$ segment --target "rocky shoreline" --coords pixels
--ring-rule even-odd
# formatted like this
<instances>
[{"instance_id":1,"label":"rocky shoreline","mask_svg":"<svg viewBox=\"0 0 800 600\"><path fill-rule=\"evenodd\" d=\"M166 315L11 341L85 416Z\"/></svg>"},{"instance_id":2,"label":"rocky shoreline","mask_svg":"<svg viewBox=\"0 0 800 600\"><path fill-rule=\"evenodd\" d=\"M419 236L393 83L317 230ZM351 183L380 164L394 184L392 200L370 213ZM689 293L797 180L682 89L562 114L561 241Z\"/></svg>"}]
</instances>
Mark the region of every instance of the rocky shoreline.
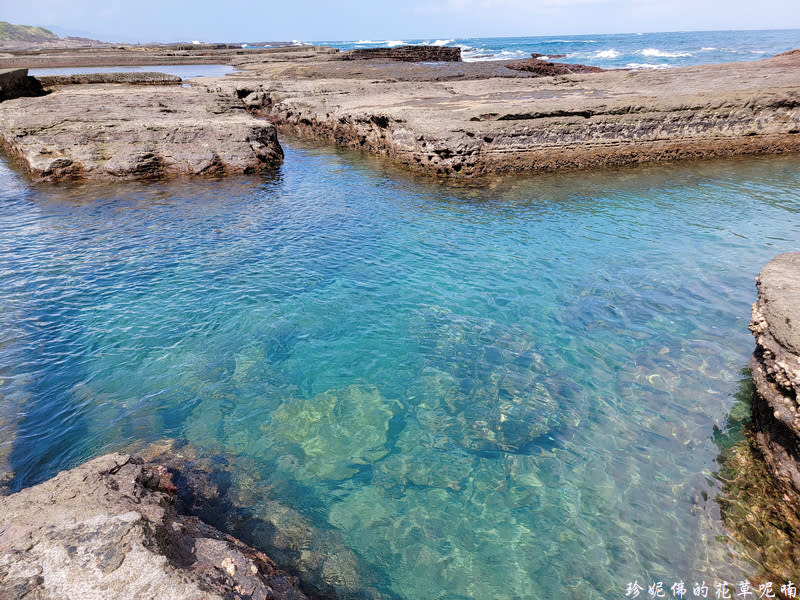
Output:
<instances>
[{"instance_id":1,"label":"rocky shoreline","mask_svg":"<svg viewBox=\"0 0 800 600\"><path fill-rule=\"evenodd\" d=\"M757 279L758 298L753 307L750 328L756 340L756 348L749 366L757 391L753 404L754 427L756 440L774 480L783 494L783 500L800 518L800 252L779 255L765 266Z\"/></svg>"},{"instance_id":2,"label":"rocky shoreline","mask_svg":"<svg viewBox=\"0 0 800 600\"><path fill-rule=\"evenodd\" d=\"M195 517L179 514L175 507L177 489L168 470L163 465L149 464L129 455L109 453L63 473L48 481L0 499L0 594L3 598L74 599L107 597L119 600L144 598L173 599L203 598L207 599L306 600L295 578L278 569L269 557Z\"/></svg>"},{"instance_id":3,"label":"rocky shoreline","mask_svg":"<svg viewBox=\"0 0 800 600\"><path fill-rule=\"evenodd\" d=\"M282 155L275 131L324 141L382 156L415 171L458 180L507 173L535 172L641 164L649 162L800 151L800 50L757 62L699 66L661 71L607 71L539 60L463 63L452 50L413 47L341 53L329 48L289 47L249 51L227 48L98 49L0 56L0 67L75 64L181 64L185 62L220 62L234 65L240 70L221 79L193 80L191 87L155 84L147 94L123 81L84 77L73 80L44 80L48 94L42 98L10 98L0 103L0 145L37 180L134 178L256 172L279 162Z\"/></svg>"}]
</instances>

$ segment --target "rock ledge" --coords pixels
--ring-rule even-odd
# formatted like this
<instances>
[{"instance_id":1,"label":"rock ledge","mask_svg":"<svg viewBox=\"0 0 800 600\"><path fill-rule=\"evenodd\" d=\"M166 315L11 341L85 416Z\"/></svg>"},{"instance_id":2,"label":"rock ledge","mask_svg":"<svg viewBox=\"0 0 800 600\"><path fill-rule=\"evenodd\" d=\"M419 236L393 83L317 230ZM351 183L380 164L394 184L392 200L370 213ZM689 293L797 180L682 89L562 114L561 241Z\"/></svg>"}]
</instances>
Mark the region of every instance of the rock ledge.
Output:
<instances>
[{"instance_id":1,"label":"rock ledge","mask_svg":"<svg viewBox=\"0 0 800 600\"><path fill-rule=\"evenodd\" d=\"M757 442L774 479L783 493L784 501L800 516L800 252L778 255L764 267L757 279L758 298L753 307L750 328L756 340L756 349L749 364L757 392L753 402L754 425Z\"/></svg>"}]
</instances>

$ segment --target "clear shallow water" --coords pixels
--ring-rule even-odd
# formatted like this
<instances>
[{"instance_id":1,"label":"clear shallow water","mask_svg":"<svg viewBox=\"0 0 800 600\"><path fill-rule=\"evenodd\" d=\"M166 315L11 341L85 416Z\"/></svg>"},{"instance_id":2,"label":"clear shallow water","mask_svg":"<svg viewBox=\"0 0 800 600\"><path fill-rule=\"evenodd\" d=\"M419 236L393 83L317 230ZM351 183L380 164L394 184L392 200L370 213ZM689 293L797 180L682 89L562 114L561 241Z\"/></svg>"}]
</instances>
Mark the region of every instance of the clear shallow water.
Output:
<instances>
[{"instance_id":1,"label":"clear shallow water","mask_svg":"<svg viewBox=\"0 0 800 600\"><path fill-rule=\"evenodd\" d=\"M755 570L731 557L714 510L696 499L703 493L716 494L714 427L724 427L753 345L747 326L757 270L778 252L797 249L800 234L800 158L771 158L502 180L478 189L455 189L407 176L349 153L289 144L284 166L271 177L100 185L30 186L21 176L0 164L0 453L15 471L12 488L36 483L91 456L142 441L178 436L236 465L232 486L255 515L269 512L273 498L294 508L320 531L329 532L371 581L392 598L622 598L627 581L738 580ZM355 590L361 585L344 563L328 570ZM304 552L331 552L316 536L308 535L298 543Z\"/></svg>"},{"instance_id":2,"label":"clear shallow water","mask_svg":"<svg viewBox=\"0 0 800 600\"><path fill-rule=\"evenodd\" d=\"M463 61L501 60L529 58L532 52L552 56L567 55L556 60L612 68L658 69L684 66L757 60L800 47L800 30L745 31L715 31L574 35L535 36L525 37L392 40L327 41L318 43L333 46L344 50L369 47L390 47L406 44L426 44L461 47Z\"/></svg>"},{"instance_id":3,"label":"clear shallow water","mask_svg":"<svg viewBox=\"0 0 800 600\"><path fill-rule=\"evenodd\" d=\"M221 77L236 70L231 65L212 64L206 65L165 65L131 66L89 67L73 67L29 69L29 75L34 76L63 75L117 72L159 72L174 75L186 79L198 77Z\"/></svg>"}]
</instances>

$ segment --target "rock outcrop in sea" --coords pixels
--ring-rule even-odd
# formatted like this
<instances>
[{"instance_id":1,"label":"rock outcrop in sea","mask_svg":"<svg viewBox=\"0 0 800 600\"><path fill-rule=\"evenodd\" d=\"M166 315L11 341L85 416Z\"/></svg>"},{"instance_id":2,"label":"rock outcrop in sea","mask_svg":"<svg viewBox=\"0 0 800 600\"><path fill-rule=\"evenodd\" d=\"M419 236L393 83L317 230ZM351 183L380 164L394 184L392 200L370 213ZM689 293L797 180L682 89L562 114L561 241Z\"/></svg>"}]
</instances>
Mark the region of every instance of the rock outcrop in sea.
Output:
<instances>
[{"instance_id":1,"label":"rock outcrop in sea","mask_svg":"<svg viewBox=\"0 0 800 600\"><path fill-rule=\"evenodd\" d=\"M269 557L194 517L179 515L175 509L176 488L167 469L124 454L110 454L95 459L40 484L0 499L0 597L78 600L89 598L138 599L202 599L306 600L295 579L278 569Z\"/></svg>"},{"instance_id":2,"label":"rock outcrop in sea","mask_svg":"<svg viewBox=\"0 0 800 600\"><path fill-rule=\"evenodd\" d=\"M366 59L399 61L406 62L461 62L461 49L457 47L421 45L407 45L388 48L360 48L336 54L335 58L339 60L368 60Z\"/></svg>"},{"instance_id":3,"label":"rock outcrop in sea","mask_svg":"<svg viewBox=\"0 0 800 600\"><path fill-rule=\"evenodd\" d=\"M763 268L757 279L758 298L753 307L750 328L756 340L756 349L750 362L750 368L757 392L753 402L754 427L758 446L776 483L782 492L784 501L800 516L800 252L778 255Z\"/></svg>"}]
</instances>

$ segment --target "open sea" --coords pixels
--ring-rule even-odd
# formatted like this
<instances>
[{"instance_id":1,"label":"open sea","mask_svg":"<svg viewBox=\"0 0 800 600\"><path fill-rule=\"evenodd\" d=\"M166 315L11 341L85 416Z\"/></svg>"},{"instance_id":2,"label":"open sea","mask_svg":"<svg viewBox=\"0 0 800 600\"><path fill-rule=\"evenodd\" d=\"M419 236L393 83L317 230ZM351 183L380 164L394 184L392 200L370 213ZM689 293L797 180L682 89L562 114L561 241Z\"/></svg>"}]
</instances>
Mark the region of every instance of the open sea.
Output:
<instances>
[{"instance_id":1,"label":"open sea","mask_svg":"<svg viewBox=\"0 0 800 600\"><path fill-rule=\"evenodd\" d=\"M0 466L11 470L11 490L31 485L95 456L170 437L220 467L229 501L242 509L237 530L291 569L323 579L344 598L441 599L624 598L628 584L662 582L667 595L673 582L735 583L758 574L722 523L715 498L722 493L718 457L748 410L746 365L755 343L747 329L756 273L773 255L800 247L800 156L766 157L498 179L460 188L412 175L360 154L284 139L285 163L267 176L103 184L34 185L0 158ZM689 62L730 51L740 61L800 46L800 32L750 32L735 45L733 33L596 36L570 40L455 41L485 52L522 51L619 52L614 61ZM646 49L691 56L647 57Z\"/></svg>"},{"instance_id":2,"label":"open sea","mask_svg":"<svg viewBox=\"0 0 800 600\"><path fill-rule=\"evenodd\" d=\"M532 52L542 54L556 61L590 65L606 68L658 69L703 64L735 62L757 60L800 47L800 30L784 30L714 31L542 36L498 38L460 38L387 40L325 41L313 42L346 50L371 47L393 47L405 44L419 44L461 47L464 61L479 61L529 58Z\"/></svg>"}]
</instances>

